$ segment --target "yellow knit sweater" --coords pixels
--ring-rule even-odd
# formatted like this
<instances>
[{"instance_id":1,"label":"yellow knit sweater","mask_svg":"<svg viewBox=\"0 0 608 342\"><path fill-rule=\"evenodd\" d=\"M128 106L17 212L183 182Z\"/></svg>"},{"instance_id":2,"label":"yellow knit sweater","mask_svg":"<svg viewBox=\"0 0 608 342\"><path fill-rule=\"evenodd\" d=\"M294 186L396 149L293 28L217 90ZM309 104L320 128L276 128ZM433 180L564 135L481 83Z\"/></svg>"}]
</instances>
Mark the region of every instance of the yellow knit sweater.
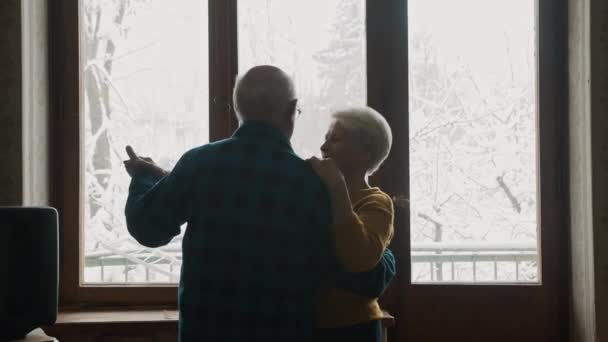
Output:
<instances>
[{"instance_id":1,"label":"yellow knit sweater","mask_svg":"<svg viewBox=\"0 0 608 342\"><path fill-rule=\"evenodd\" d=\"M394 233L394 210L391 198L376 187L368 189L363 189L350 194L354 214L350 222L333 226L336 252L338 259L349 272L363 272L373 269L381 258L385 248L389 245ZM317 307L317 326L321 328L343 327L383 318L377 299L371 299L359 296L345 289L332 289L320 298Z\"/></svg>"}]
</instances>

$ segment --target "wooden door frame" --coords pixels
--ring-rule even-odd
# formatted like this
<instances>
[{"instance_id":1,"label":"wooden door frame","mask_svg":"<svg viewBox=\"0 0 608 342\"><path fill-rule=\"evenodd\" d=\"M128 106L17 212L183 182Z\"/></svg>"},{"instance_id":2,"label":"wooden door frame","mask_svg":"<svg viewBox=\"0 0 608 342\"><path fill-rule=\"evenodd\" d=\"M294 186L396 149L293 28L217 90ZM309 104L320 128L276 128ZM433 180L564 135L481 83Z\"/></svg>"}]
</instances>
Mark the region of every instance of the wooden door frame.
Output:
<instances>
[{"instance_id":1,"label":"wooden door frame","mask_svg":"<svg viewBox=\"0 0 608 342\"><path fill-rule=\"evenodd\" d=\"M396 315L397 323L390 333L391 341L442 341L446 340L529 341L565 341L568 337L568 286L569 282L568 211L568 165L567 60L567 0L537 0L538 56L538 138L537 142L540 210L539 218L542 267L540 268L542 283L538 285L479 285L411 284L409 209L397 207L395 221L396 232L392 247L398 261L398 277L383 299L383 306ZM409 132L408 105L408 45L407 0L381 1L367 0L368 86L368 104L385 115L394 132ZM403 194L409 198L409 159L408 134L394 134L392 151L375 182L393 194Z\"/></svg>"}]
</instances>

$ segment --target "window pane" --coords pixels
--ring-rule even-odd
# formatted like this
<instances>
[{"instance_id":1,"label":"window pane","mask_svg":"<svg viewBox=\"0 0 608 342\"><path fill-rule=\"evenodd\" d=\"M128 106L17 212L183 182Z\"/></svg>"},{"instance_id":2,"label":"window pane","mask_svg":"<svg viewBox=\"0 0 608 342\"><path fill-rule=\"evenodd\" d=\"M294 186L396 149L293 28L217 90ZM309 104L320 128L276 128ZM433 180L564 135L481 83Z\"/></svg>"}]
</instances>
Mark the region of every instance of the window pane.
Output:
<instances>
[{"instance_id":1,"label":"window pane","mask_svg":"<svg viewBox=\"0 0 608 342\"><path fill-rule=\"evenodd\" d=\"M536 111L536 17L534 0L410 0L408 12L409 56L409 130L412 282L539 282L537 198Z\"/></svg>"},{"instance_id":2,"label":"window pane","mask_svg":"<svg viewBox=\"0 0 608 342\"><path fill-rule=\"evenodd\" d=\"M127 158L123 148L129 143L141 155L151 157L164 168L170 169L185 150L208 142L208 63L207 2L196 0L131 0L83 0L81 4L82 56L82 91L84 103L82 165L84 177L84 217L83 242L85 259L83 279L85 283L177 283L181 262L181 235L168 245L159 249L144 248L132 239L126 229L124 210L130 179L124 169L122 161Z\"/></svg>"},{"instance_id":3,"label":"window pane","mask_svg":"<svg viewBox=\"0 0 608 342\"><path fill-rule=\"evenodd\" d=\"M238 2L239 69L242 73L254 65L271 64L281 68L293 77L302 113L296 123L292 144L296 152L304 158L320 154L319 149L330 121L331 111L344 106L366 105L365 9L364 0L246 0Z\"/></svg>"}]
</instances>

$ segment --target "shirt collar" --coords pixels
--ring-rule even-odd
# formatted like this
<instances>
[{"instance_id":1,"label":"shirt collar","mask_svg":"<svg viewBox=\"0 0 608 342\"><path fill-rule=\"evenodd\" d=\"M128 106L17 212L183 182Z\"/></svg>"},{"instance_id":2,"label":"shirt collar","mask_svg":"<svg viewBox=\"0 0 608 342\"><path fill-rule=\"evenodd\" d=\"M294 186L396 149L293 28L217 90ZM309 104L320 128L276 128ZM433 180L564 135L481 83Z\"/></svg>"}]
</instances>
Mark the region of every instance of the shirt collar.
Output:
<instances>
[{"instance_id":1,"label":"shirt collar","mask_svg":"<svg viewBox=\"0 0 608 342\"><path fill-rule=\"evenodd\" d=\"M289 140L278 128L276 128L269 124L263 122L248 120L240 125L240 126L233 134L233 138L238 138L243 137L266 140L278 144L292 152L293 150Z\"/></svg>"}]
</instances>

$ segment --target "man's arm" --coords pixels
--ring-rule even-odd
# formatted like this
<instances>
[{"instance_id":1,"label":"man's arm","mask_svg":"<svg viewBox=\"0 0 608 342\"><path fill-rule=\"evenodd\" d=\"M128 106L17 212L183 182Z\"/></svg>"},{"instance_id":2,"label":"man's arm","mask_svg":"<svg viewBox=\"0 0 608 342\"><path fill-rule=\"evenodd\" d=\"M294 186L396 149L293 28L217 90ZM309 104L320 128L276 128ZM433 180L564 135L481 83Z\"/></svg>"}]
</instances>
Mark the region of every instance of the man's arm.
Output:
<instances>
[{"instance_id":1,"label":"man's arm","mask_svg":"<svg viewBox=\"0 0 608 342\"><path fill-rule=\"evenodd\" d=\"M379 298L389 285L396 273L396 265L394 256L389 249L385 249L383 256L377 265L370 271L359 273L354 273L343 271L337 276L337 286L351 291L361 296L369 298Z\"/></svg>"},{"instance_id":2,"label":"man's arm","mask_svg":"<svg viewBox=\"0 0 608 342\"><path fill-rule=\"evenodd\" d=\"M190 215L192 202L190 193L193 179L192 152L187 152L182 157L171 172L159 179L159 175L155 175L148 173L133 173L125 210L128 232L141 244L148 247L157 247L165 245L170 242L172 238L180 233L180 226L187 221Z\"/></svg>"}]
</instances>

